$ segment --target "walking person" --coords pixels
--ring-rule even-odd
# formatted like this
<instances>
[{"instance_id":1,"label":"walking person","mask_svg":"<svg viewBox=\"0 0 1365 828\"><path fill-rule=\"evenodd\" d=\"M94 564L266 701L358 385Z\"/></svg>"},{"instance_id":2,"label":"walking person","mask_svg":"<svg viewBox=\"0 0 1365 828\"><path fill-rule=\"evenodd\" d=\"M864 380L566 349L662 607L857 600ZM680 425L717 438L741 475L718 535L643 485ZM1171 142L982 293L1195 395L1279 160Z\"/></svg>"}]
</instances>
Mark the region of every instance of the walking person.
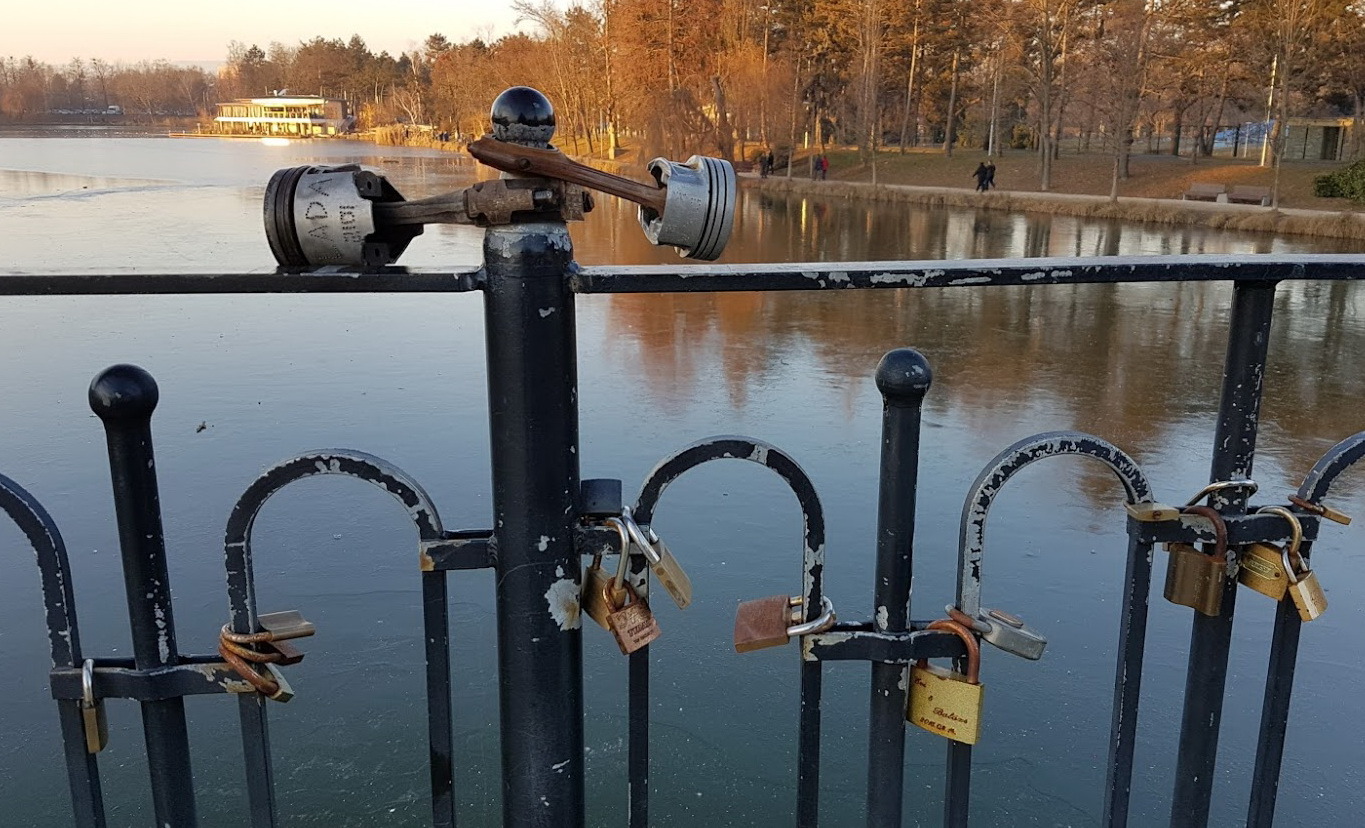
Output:
<instances>
[{"instance_id":1,"label":"walking person","mask_svg":"<svg viewBox=\"0 0 1365 828\"><path fill-rule=\"evenodd\" d=\"M986 175L985 182L987 190L995 188L995 178L996 166L993 160L988 159L986 163Z\"/></svg>"},{"instance_id":2,"label":"walking person","mask_svg":"<svg viewBox=\"0 0 1365 828\"><path fill-rule=\"evenodd\" d=\"M981 162L971 175L977 180L975 191L979 192L985 192L989 185L988 182L990 173L985 162Z\"/></svg>"}]
</instances>

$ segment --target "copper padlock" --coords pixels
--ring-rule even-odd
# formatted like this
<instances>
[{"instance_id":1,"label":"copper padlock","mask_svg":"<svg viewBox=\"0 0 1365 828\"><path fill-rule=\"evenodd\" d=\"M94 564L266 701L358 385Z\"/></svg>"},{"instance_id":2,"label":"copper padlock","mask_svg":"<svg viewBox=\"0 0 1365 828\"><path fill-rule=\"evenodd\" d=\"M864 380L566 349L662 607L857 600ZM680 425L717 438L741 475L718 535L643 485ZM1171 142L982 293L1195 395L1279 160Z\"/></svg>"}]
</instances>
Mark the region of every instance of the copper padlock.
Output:
<instances>
[{"instance_id":1,"label":"copper padlock","mask_svg":"<svg viewBox=\"0 0 1365 828\"><path fill-rule=\"evenodd\" d=\"M608 628L615 638L622 653L628 655L648 645L660 636L661 631L647 600L640 595L630 583L626 581L625 586L627 598L626 604L618 604L610 595L606 596L614 609L607 617Z\"/></svg>"},{"instance_id":2,"label":"copper padlock","mask_svg":"<svg viewBox=\"0 0 1365 828\"><path fill-rule=\"evenodd\" d=\"M621 558L615 576L608 575L602 567L602 553L596 554L590 566L585 572L580 601L581 611L604 629L610 630L607 619L614 607L624 603L626 596L624 582L628 569L630 538L624 523L620 519L612 517L605 522L616 528L620 537Z\"/></svg>"},{"instance_id":3,"label":"copper padlock","mask_svg":"<svg viewBox=\"0 0 1365 828\"><path fill-rule=\"evenodd\" d=\"M740 653L783 645L789 642L791 638L825 631L831 628L837 620L831 601L822 595L822 614L808 622L801 623L803 597L779 595L744 602L739 605L736 614L733 639L736 652Z\"/></svg>"}]
</instances>

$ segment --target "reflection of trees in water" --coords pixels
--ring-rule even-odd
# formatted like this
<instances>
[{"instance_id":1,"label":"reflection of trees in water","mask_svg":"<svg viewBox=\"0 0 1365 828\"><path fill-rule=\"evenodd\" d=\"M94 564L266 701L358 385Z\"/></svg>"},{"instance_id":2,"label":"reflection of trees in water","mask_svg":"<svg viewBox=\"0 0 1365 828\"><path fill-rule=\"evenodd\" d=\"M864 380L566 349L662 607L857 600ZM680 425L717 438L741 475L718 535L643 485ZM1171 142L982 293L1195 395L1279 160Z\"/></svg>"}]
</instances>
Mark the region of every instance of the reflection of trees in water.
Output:
<instances>
[{"instance_id":1,"label":"reflection of trees in water","mask_svg":"<svg viewBox=\"0 0 1365 828\"><path fill-rule=\"evenodd\" d=\"M1210 421L1217 409L1232 292L1226 282L798 293L614 296L609 299L611 330L636 341L654 396L673 409L685 407L707 365L720 364L732 404L743 409L754 382L778 360L809 352L826 373L865 381L886 349L910 344L928 355L937 376L927 409L968 425L999 421L998 411L1038 408L1057 412L1051 427L1084 429L1139 452L1157 450L1182 421ZM1183 228L1156 228L1055 216L938 209L860 201L827 201L743 192L726 261L928 260L1151 253L1307 251L1314 242ZM1364 382L1352 369L1365 350L1365 330L1356 286L1339 283L1283 283L1278 292L1263 408L1261 448L1297 479L1335 441L1365 427L1365 413L1357 410ZM634 225L634 207L604 198L584 228L575 230L581 262L618 264L677 262L674 252L650 247ZM1086 470L1087 478L1107 493L1106 472Z\"/></svg>"},{"instance_id":2,"label":"reflection of trees in water","mask_svg":"<svg viewBox=\"0 0 1365 828\"><path fill-rule=\"evenodd\" d=\"M1094 433L1140 453L1156 450L1183 421L1213 418L1220 393L1232 289L1226 283L1171 283L1142 285L1087 285L923 290L612 296L609 315L612 333L635 341L653 394L673 410L685 407L710 362L719 363L733 406L746 407L746 389L785 356L808 352L824 373L865 381L885 350L908 344L926 353L937 377L926 409L967 427L999 420L1002 412L1041 409L1057 413L1049 428L1072 428ZM1266 383L1261 443L1296 480L1335 441L1365 427L1365 414L1359 406L1365 382L1352 368L1365 348L1356 287L1345 283L1303 283L1280 287ZM1106 502L1113 496L1106 471L1085 469L1083 481Z\"/></svg>"}]
</instances>

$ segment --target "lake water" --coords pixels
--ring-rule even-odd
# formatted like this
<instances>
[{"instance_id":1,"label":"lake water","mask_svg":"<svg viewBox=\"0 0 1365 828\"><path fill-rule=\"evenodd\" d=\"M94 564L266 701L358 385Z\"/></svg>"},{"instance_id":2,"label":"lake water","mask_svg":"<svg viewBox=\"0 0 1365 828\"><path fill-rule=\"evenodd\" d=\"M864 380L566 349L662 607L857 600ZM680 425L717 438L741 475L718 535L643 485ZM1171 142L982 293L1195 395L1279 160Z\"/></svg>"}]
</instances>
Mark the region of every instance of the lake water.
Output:
<instances>
[{"instance_id":1,"label":"lake water","mask_svg":"<svg viewBox=\"0 0 1365 828\"><path fill-rule=\"evenodd\" d=\"M925 414L913 615L931 618L952 596L961 501L980 467L1009 442L1042 430L1078 428L1111 440L1140 458L1161 500L1183 502L1207 480L1231 289L1226 283L887 292L587 296L578 298L583 477L622 477L631 496L655 460L707 434L748 433L783 446L811 473L829 521L826 589L846 621L871 614L880 400L870 376L884 351L909 344L924 352L936 371ZM474 295L27 297L0 300L0 471L29 488L58 520L70 551L84 646L89 655L127 655L129 639L102 431L85 402L89 379L112 362L136 362L154 373L162 390L154 428L181 650L207 654L227 616L221 534L233 502L263 468L303 450L344 446L380 455L411 473L435 498L447 527L488 527L491 516L481 297ZM299 483L270 502L255 528L258 592L263 610L298 608L319 627L290 676L299 697L270 711L282 813L290 826L423 825L428 818L423 663L415 537L403 511L362 483L328 478ZM653 824L731 826L788 823L793 810L797 667L794 648L735 655L729 642L735 601L798 589L801 525L794 500L774 476L747 464L710 464L671 486L654 523L691 574L697 599L687 611L658 607L663 636L654 647ZM986 730L975 754L973 825L1095 825L1101 808L1125 537L1121 492L1108 474L1074 460L1030 466L998 499L988 531L985 587L992 603L1022 615L1051 639L1042 662L985 653ZM338 142L269 147L249 142L162 139L70 129L57 134L0 133L0 273L135 270L149 273L272 269L259 218L265 180L278 167L354 160L382 169L409 199L464 186L476 171L454 155ZM743 193L728 262L1054 255L1361 251L1348 243ZM1363 698L1362 634L1363 532L1359 524L1326 529L1314 559L1333 606L1304 632L1278 815L1285 824L1349 824L1365 805ZM1279 289L1256 471L1262 503L1281 502L1327 447L1364 427L1365 308L1358 285L1303 282ZM19 531L0 520L0 826L70 825L36 568ZM492 575L452 575L457 795L463 825L496 825L500 801ZM1160 556L1149 631L1132 825L1164 824L1169 811L1191 612L1160 599ZM1237 824L1244 816L1274 606L1248 594L1239 603L1211 824ZM606 634L585 629L589 825L625 825L625 663ZM835 662L826 668L823 825L863 825L868 668ZM235 706L219 696L188 700L202 825L237 826L246 820ZM112 826L152 821L137 705L110 701L111 747L100 756ZM582 263L672 262L642 240L630 208L606 198L573 235ZM944 742L912 728L907 739L907 825L939 825ZM402 260L412 268L474 265L482 236L472 228L429 228ZM1365 489L1358 474L1340 482L1333 505L1365 516ZM1041 513L1054 516L1047 533L1020 528Z\"/></svg>"}]
</instances>

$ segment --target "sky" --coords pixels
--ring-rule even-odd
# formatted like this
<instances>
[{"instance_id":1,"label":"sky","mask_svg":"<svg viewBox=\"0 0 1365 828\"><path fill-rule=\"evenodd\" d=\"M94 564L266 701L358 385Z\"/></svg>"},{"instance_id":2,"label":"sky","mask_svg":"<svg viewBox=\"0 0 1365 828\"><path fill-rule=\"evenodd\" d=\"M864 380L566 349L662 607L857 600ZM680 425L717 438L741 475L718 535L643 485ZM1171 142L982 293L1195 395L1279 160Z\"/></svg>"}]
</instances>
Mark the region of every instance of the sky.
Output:
<instances>
[{"instance_id":1,"label":"sky","mask_svg":"<svg viewBox=\"0 0 1365 828\"><path fill-rule=\"evenodd\" d=\"M272 40L291 45L317 36L347 40L358 33L373 52L388 51L391 55L417 48L428 35L439 32L455 43L478 37L492 39L517 30L532 31L530 23L517 26L511 0L392 0L386 3L373 0L226 0L218 2L187 0L62 0L50 6L36 0L23 0L10 6L0 30L0 57L31 57L42 62L62 65L74 57L97 58L126 63L155 59L216 66L225 61L230 40L267 47ZM565 0L554 0L553 5L566 6Z\"/></svg>"}]
</instances>

